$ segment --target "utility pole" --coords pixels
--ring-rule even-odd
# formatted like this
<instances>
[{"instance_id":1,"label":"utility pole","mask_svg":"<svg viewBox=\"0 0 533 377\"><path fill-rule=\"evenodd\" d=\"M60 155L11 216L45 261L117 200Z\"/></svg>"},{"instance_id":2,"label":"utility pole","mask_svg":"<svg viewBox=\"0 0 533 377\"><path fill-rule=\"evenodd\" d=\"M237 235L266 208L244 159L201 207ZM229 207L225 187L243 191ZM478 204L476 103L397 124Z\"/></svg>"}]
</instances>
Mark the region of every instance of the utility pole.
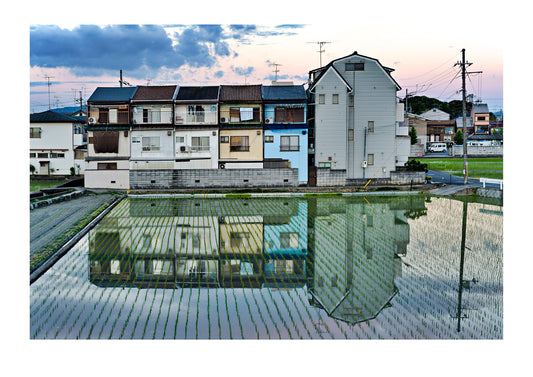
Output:
<instances>
[{"instance_id":1,"label":"utility pole","mask_svg":"<svg viewBox=\"0 0 533 377\"><path fill-rule=\"evenodd\" d=\"M119 81L121 89L123 86L124 85L131 86L131 84L126 81L123 80L122 75L122 70L120 70L120 77Z\"/></svg>"},{"instance_id":2,"label":"utility pole","mask_svg":"<svg viewBox=\"0 0 533 377\"><path fill-rule=\"evenodd\" d=\"M462 101L463 123L463 157L464 167L463 169L464 179L465 186L468 182L468 170L467 147L467 138L466 113L466 67L471 65L473 63L466 62L465 57L465 50L463 47L462 52L462 62L458 62L454 65L461 65L462 77Z\"/></svg>"},{"instance_id":3,"label":"utility pole","mask_svg":"<svg viewBox=\"0 0 533 377\"><path fill-rule=\"evenodd\" d=\"M324 45L332 42L319 42L321 41L315 43L319 44L319 51L318 51L320 55L320 67L322 67L322 53L326 51L323 48Z\"/></svg>"}]
</instances>

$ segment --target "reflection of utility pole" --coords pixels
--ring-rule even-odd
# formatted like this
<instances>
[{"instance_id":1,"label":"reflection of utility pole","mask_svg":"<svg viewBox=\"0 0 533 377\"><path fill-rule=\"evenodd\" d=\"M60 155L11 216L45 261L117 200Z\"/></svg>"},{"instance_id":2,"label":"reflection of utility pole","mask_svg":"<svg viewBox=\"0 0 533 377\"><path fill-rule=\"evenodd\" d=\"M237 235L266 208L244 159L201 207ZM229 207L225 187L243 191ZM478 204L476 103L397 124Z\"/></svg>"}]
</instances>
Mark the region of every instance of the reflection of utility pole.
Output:
<instances>
[{"instance_id":1,"label":"reflection of utility pole","mask_svg":"<svg viewBox=\"0 0 533 377\"><path fill-rule=\"evenodd\" d=\"M464 262L465 246L466 236L467 208L468 204L465 200L463 203L463 213L462 226L461 249L461 253L459 275L459 284L458 305L456 317L458 321L457 327L457 331L460 332L460 326L462 315L461 316L462 304L463 278Z\"/></svg>"}]
</instances>

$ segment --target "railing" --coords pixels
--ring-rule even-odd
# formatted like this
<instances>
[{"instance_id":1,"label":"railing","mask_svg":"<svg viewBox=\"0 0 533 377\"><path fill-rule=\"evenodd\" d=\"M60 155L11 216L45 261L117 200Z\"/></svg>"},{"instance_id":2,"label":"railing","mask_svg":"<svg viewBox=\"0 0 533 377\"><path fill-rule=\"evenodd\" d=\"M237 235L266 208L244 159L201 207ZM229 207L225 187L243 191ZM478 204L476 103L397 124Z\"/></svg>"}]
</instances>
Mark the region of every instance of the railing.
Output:
<instances>
[{"instance_id":1,"label":"railing","mask_svg":"<svg viewBox=\"0 0 533 377\"><path fill-rule=\"evenodd\" d=\"M218 124L218 115L217 111L200 111L196 112L180 111L181 112L176 112L175 117L175 125L196 124Z\"/></svg>"},{"instance_id":2,"label":"railing","mask_svg":"<svg viewBox=\"0 0 533 377\"><path fill-rule=\"evenodd\" d=\"M480 182L483 184L483 188L485 188L486 183L493 184L499 184L500 190L503 189L503 180L499 179L485 178L479 178Z\"/></svg>"},{"instance_id":3,"label":"railing","mask_svg":"<svg viewBox=\"0 0 533 377\"><path fill-rule=\"evenodd\" d=\"M220 123L261 123L261 113L259 107L251 107L249 108L238 108L223 110L220 111Z\"/></svg>"}]
</instances>

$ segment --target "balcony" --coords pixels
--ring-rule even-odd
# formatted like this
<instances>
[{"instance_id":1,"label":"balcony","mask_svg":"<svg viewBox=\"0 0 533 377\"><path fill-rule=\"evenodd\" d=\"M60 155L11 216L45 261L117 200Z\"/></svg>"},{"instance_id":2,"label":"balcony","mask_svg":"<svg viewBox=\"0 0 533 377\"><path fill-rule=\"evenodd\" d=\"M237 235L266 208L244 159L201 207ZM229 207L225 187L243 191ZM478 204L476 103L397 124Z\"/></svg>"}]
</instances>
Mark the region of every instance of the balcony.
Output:
<instances>
[{"instance_id":1,"label":"balcony","mask_svg":"<svg viewBox=\"0 0 533 377\"><path fill-rule=\"evenodd\" d=\"M261 114L260 107L243 107L239 108L234 108L222 110L220 112L220 124L260 124L261 120Z\"/></svg>"},{"instance_id":2,"label":"balcony","mask_svg":"<svg viewBox=\"0 0 533 377\"><path fill-rule=\"evenodd\" d=\"M409 125L408 120L404 120L406 121L396 122L396 136L408 136L409 134Z\"/></svg>"},{"instance_id":3,"label":"balcony","mask_svg":"<svg viewBox=\"0 0 533 377\"><path fill-rule=\"evenodd\" d=\"M218 123L218 115L217 111L178 111L175 115L175 124L178 125L214 125Z\"/></svg>"}]
</instances>

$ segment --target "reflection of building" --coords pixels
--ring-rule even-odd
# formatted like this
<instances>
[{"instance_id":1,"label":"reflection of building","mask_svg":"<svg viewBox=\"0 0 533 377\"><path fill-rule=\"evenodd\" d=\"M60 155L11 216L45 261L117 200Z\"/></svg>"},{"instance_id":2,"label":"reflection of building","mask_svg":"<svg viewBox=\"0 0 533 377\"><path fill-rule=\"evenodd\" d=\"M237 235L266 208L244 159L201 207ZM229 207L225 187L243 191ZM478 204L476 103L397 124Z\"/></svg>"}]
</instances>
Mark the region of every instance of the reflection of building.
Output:
<instances>
[{"instance_id":1,"label":"reflection of building","mask_svg":"<svg viewBox=\"0 0 533 377\"><path fill-rule=\"evenodd\" d=\"M374 318L387 305L397 291L394 282L395 277L401 276L401 262L399 255L405 255L409 238L409 228L405 210L411 207L413 199L423 202L423 198L409 198L402 201L379 198L373 198L368 201L358 198L341 201L329 199L317 199L317 215L314 221L314 260L311 294L311 303L325 310L329 316L351 323L356 323Z\"/></svg>"},{"instance_id":2,"label":"reflection of building","mask_svg":"<svg viewBox=\"0 0 533 377\"><path fill-rule=\"evenodd\" d=\"M236 199L231 201L223 200L129 198L123 201L90 232L90 278L93 283L101 285L127 284L142 287L160 287L172 288L187 285L201 286L206 284L227 287L260 287L287 281L303 285L305 280L302 257L306 250L306 228L304 207L293 200L266 199L257 201ZM295 253L273 256L273 248L268 245L268 253L264 252L264 232L265 227L285 226L285 232L281 232L281 242L287 243L285 251L292 251L289 246L294 245L294 238L301 240ZM287 275L287 279L279 278L282 272ZM292 216L296 217L297 221L291 221ZM283 234L290 234L289 239Z\"/></svg>"}]
</instances>

